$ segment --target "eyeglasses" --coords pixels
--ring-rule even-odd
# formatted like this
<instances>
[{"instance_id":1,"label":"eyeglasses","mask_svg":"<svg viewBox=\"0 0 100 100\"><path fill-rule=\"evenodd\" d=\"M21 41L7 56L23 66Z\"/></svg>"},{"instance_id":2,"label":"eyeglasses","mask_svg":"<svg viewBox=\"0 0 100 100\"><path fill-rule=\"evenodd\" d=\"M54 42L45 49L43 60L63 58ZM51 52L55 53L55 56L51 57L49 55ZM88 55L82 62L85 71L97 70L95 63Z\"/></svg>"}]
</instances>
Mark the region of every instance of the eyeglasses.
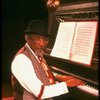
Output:
<instances>
[{"instance_id":1,"label":"eyeglasses","mask_svg":"<svg viewBox=\"0 0 100 100\"><path fill-rule=\"evenodd\" d=\"M44 43L48 43L48 39L49 41L48 37L37 35L33 36L30 36L31 40L36 41L34 42L38 42L42 41Z\"/></svg>"}]
</instances>

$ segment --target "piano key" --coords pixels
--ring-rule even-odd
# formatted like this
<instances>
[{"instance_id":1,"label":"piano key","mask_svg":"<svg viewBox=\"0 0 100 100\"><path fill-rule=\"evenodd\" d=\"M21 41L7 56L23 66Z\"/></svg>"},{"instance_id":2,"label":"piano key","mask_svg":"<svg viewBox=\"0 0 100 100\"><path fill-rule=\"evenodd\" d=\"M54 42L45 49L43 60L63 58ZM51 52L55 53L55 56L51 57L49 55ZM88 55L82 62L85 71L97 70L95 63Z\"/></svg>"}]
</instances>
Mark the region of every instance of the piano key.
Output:
<instances>
[{"instance_id":1,"label":"piano key","mask_svg":"<svg viewBox=\"0 0 100 100\"><path fill-rule=\"evenodd\" d=\"M98 97L99 93L98 94L98 89L96 89L96 88L86 84L87 85L83 85L77 86L78 89L83 90L83 91L93 95ZM53 71L54 76L59 75L63 75L61 74L54 72Z\"/></svg>"},{"instance_id":2,"label":"piano key","mask_svg":"<svg viewBox=\"0 0 100 100\"><path fill-rule=\"evenodd\" d=\"M99 95L98 90L93 87L92 87L88 85L83 85L81 86L77 86L77 88L86 92L95 96L98 96Z\"/></svg>"},{"instance_id":3,"label":"piano key","mask_svg":"<svg viewBox=\"0 0 100 100\"><path fill-rule=\"evenodd\" d=\"M52 72L54 76L58 75L62 75L58 73L52 71Z\"/></svg>"}]
</instances>

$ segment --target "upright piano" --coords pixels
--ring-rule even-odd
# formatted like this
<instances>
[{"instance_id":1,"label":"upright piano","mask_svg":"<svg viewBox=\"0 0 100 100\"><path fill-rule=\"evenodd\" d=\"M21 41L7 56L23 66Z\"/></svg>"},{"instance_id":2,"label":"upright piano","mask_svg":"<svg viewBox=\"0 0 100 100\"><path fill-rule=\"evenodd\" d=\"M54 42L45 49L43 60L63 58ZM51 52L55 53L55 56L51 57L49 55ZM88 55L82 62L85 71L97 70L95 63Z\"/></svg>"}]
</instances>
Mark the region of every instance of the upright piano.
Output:
<instances>
[{"instance_id":1,"label":"upright piano","mask_svg":"<svg viewBox=\"0 0 100 100\"><path fill-rule=\"evenodd\" d=\"M55 73L63 75L69 75L74 76L86 82L87 84L82 87L78 86L74 88L71 88L69 93L67 94L66 95L64 100L67 100L67 96L68 97L72 98L69 100L97 100L99 96L99 92L98 87L99 87L98 76L99 57L98 56L99 34L97 30L97 32L96 41L93 54L92 62L91 66L88 66L72 62L71 62L67 60L55 57L50 56L50 54L53 48L57 34L59 23L62 21L74 21L79 20L77 21L84 20L84 21L91 20L97 20L98 22L98 1L94 0L85 0L87 1L81 0L83 1L77 0L61 0L61 4L60 5L55 11L51 12L49 12L49 23L48 32L50 36L48 45L44 54L45 59L46 59L48 64L51 66L51 70Z\"/></svg>"}]
</instances>

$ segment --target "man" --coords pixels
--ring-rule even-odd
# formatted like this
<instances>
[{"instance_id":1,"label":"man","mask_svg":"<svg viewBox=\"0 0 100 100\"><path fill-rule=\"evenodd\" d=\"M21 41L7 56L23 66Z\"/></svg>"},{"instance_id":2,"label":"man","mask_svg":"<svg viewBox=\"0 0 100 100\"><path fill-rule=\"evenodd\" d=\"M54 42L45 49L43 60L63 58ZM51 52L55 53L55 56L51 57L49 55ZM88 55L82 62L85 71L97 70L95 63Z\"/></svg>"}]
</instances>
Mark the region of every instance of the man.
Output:
<instances>
[{"instance_id":1,"label":"man","mask_svg":"<svg viewBox=\"0 0 100 100\"><path fill-rule=\"evenodd\" d=\"M12 76L11 78L12 80L13 93L15 100L42 100L40 99L52 100L54 96L55 97L69 92L67 86L71 87L76 86L82 84L83 84L83 82L77 79L75 81L74 79L70 80L70 78L74 78L70 76L68 78L68 82L66 79L66 82L62 82L56 83L55 79L52 73L47 65L47 64L43 57L43 53L45 49L48 42L47 25L47 23L41 20L32 20L29 24L27 28L24 33L25 33L25 38L26 42L25 46L21 48L15 56L13 61L12 62L11 66ZM59 75L57 78L59 79ZM71 84L74 83L76 84ZM76 82L77 80L77 84Z\"/></svg>"}]
</instances>

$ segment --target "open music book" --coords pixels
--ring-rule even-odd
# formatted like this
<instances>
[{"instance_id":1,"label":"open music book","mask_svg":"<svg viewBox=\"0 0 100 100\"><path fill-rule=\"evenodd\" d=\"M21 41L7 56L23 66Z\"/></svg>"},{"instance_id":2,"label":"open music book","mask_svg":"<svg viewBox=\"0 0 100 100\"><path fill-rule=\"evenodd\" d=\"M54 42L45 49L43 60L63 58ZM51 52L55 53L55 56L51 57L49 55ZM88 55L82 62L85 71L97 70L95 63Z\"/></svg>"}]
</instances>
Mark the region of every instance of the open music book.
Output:
<instances>
[{"instance_id":1,"label":"open music book","mask_svg":"<svg viewBox=\"0 0 100 100\"><path fill-rule=\"evenodd\" d=\"M81 63L88 65L91 65L91 63L94 47L95 42L96 38L97 28L97 21L82 21L74 22L76 21L72 22L72 21L70 22L60 22L58 29L58 32L56 38L55 43L50 55L56 57L65 59L76 62Z\"/></svg>"}]
</instances>

